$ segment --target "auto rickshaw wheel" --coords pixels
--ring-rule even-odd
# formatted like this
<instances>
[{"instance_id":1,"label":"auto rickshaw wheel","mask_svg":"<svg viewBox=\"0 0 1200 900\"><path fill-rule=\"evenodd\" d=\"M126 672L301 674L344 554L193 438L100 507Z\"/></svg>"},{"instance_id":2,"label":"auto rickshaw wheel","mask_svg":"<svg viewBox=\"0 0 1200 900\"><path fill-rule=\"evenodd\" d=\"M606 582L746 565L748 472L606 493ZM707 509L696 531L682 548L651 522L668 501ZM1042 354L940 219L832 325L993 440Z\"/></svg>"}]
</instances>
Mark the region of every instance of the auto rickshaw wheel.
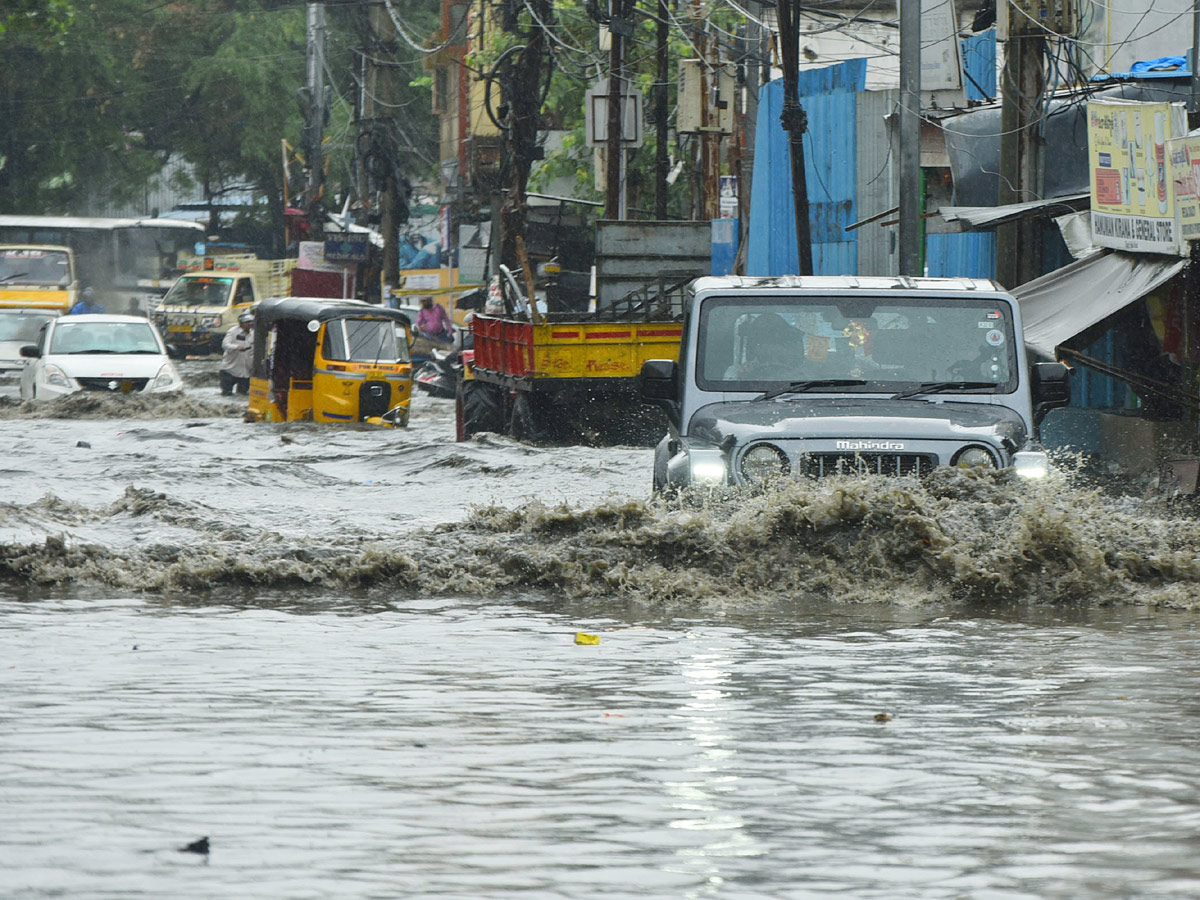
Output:
<instances>
[{"instance_id":1,"label":"auto rickshaw wheel","mask_svg":"<svg viewBox=\"0 0 1200 900\"><path fill-rule=\"evenodd\" d=\"M505 407L503 394L496 386L476 380L460 380L457 385L455 410L456 416L456 441L467 441L473 434L484 432L503 433L505 424Z\"/></svg>"}]
</instances>

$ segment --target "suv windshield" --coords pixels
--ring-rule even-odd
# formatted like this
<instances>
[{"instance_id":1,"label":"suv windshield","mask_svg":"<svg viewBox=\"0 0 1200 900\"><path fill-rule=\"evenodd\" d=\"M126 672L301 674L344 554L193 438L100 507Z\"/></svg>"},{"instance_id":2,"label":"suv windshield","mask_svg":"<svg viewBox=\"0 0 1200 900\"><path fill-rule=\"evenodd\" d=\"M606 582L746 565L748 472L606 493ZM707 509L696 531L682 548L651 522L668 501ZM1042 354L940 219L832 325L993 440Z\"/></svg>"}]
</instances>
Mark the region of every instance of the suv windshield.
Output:
<instances>
[{"instance_id":1,"label":"suv windshield","mask_svg":"<svg viewBox=\"0 0 1200 900\"><path fill-rule=\"evenodd\" d=\"M697 379L702 390L786 392L795 383L807 391L820 391L822 381L832 389L894 392L937 382L941 393L953 393L950 383L962 382L976 392L981 384L1003 393L1016 389L1016 362L1011 311L1004 300L953 297L905 298L902 304L885 296L842 298L798 295L711 297L702 306Z\"/></svg>"},{"instance_id":2,"label":"suv windshield","mask_svg":"<svg viewBox=\"0 0 1200 900\"><path fill-rule=\"evenodd\" d=\"M158 354L162 352L148 323L126 322L82 322L60 321L53 330L49 354L74 354L107 353L113 354L148 353Z\"/></svg>"},{"instance_id":3,"label":"suv windshield","mask_svg":"<svg viewBox=\"0 0 1200 900\"><path fill-rule=\"evenodd\" d=\"M230 288L233 282L233 278L204 276L196 278L183 278L176 282L164 297L163 304L169 306L195 306L224 307L229 305Z\"/></svg>"}]
</instances>

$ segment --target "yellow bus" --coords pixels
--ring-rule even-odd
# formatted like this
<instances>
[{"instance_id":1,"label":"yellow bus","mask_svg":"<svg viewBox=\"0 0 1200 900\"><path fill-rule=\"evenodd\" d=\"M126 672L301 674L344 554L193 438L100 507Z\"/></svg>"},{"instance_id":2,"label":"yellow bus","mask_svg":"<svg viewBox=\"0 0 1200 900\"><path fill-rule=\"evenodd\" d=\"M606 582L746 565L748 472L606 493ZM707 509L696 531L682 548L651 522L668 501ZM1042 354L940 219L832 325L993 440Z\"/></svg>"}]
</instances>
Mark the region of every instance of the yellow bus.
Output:
<instances>
[{"instance_id":1,"label":"yellow bus","mask_svg":"<svg viewBox=\"0 0 1200 900\"><path fill-rule=\"evenodd\" d=\"M181 253L193 251L196 243L205 240L205 231L198 223L171 219L0 215L0 245L69 248L74 254L74 280L80 288L90 285L107 312L145 314L155 309L178 275L178 258Z\"/></svg>"},{"instance_id":2,"label":"yellow bus","mask_svg":"<svg viewBox=\"0 0 1200 900\"><path fill-rule=\"evenodd\" d=\"M67 246L19 244L10 245L0 244L0 308L41 309L67 314L78 299L79 291L74 252Z\"/></svg>"}]
</instances>

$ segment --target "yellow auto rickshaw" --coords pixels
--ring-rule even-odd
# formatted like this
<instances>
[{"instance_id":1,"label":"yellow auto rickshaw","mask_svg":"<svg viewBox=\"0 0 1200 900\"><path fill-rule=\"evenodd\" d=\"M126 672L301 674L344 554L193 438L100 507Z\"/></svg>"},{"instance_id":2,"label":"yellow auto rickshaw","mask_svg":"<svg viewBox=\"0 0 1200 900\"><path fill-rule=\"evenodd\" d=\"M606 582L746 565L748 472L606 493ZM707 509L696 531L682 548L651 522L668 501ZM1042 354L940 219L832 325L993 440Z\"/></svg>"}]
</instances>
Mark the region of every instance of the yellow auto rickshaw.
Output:
<instances>
[{"instance_id":1,"label":"yellow auto rickshaw","mask_svg":"<svg viewBox=\"0 0 1200 900\"><path fill-rule=\"evenodd\" d=\"M262 301L255 310L253 357L247 419L254 421L368 422L399 427L406 426L412 390L412 367L410 357L411 325L407 316L398 311L354 300L315 298L275 298Z\"/></svg>"}]
</instances>

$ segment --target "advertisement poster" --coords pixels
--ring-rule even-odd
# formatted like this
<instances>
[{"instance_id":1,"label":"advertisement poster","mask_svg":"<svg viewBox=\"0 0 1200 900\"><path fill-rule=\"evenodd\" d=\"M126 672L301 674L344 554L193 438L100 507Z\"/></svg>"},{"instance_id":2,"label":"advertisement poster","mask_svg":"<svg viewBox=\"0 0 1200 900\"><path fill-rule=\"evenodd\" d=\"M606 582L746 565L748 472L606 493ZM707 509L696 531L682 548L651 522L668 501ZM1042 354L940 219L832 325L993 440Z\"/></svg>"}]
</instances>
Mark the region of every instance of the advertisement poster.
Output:
<instances>
[{"instance_id":1,"label":"advertisement poster","mask_svg":"<svg viewBox=\"0 0 1200 900\"><path fill-rule=\"evenodd\" d=\"M1177 232L1174 185L1167 158L1167 141L1187 133L1184 104L1107 101L1090 101L1088 105L1088 125L1092 229L1095 244L1125 250L1179 255L1184 247Z\"/></svg>"},{"instance_id":2,"label":"advertisement poster","mask_svg":"<svg viewBox=\"0 0 1200 900\"><path fill-rule=\"evenodd\" d=\"M1167 153L1170 178L1173 186L1180 241L1200 240L1200 136L1172 139L1167 142Z\"/></svg>"}]
</instances>

